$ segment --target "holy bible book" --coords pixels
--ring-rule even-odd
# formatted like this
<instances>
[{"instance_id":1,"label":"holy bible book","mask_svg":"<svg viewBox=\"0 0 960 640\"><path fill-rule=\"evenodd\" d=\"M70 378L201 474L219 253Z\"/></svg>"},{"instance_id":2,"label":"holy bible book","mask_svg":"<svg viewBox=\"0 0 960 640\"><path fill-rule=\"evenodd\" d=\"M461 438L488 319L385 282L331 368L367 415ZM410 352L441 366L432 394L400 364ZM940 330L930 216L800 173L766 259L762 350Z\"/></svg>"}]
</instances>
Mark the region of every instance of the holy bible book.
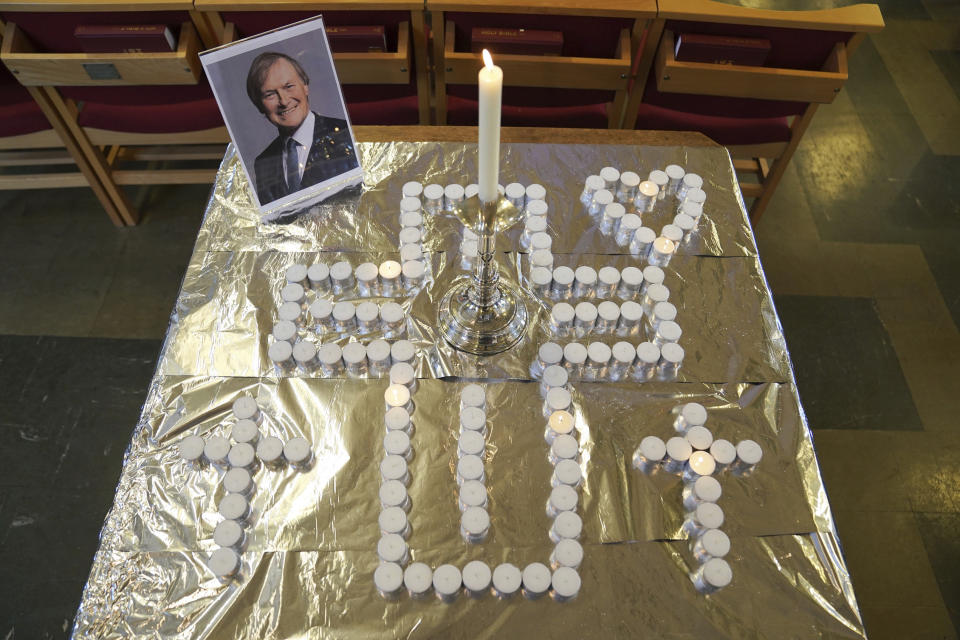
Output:
<instances>
[{"instance_id":1,"label":"holy bible book","mask_svg":"<svg viewBox=\"0 0 960 640\"><path fill-rule=\"evenodd\" d=\"M383 26L326 26L326 34L332 51L340 53L386 52L385 30Z\"/></svg>"},{"instance_id":2,"label":"holy bible book","mask_svg":"<svg viewBox=\"0 0 960 640\"><path fill-rule=\"evenodd\" d=\"M78 41L82 50L87 53L125 53L168 52L176 50L177 44L169 27L161 24L151 25L78 25L74 31L74 36Z\"/></svg>"},{"instance_id":3,"label":"holy bible book","mask_svg":"<svg viewBox=\"0 0 960 640\"><path fill-rule=\"evenodd\" d=\"M491 53L529 55L560 56L563 45L563 32L509 28L488 28L478 27L471 30L471 52L478 53L487 48Z\"/></svg>"},{"instance_id":4,"label":"holy bible book","mask_svg":"<svg viewBox=\"0 0 960 640\"><path fill-rule=\"evenodd\" d=\"M717 64L726 64L750 66L763 66L771 49L771 43L768 39L682 33L677 36L675 52L675 60L683 62L697 62Z\"/></svg>"}]
</instances>

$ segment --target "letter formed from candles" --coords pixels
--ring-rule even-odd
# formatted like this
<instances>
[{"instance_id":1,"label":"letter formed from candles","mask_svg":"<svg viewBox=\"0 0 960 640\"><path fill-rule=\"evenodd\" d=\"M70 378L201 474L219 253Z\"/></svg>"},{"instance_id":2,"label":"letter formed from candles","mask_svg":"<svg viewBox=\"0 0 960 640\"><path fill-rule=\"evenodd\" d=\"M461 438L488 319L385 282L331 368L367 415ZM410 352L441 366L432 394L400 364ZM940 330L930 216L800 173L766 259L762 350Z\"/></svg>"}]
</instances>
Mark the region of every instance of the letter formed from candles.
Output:
<instances>
[{"instance_id":1,"label":"letter formed from candles","mask_svg":"<svg viewBox=\"0 0 960 640\"><path fill-rule=\"evenodd\" d=\"M225 122L251 187L253 201L259 206L264 222L284 215L299 212L361 182L363 175L352 130L321 17L317 17L204 52L201 59Z\"/></svg>"},{"instance_id":2,"label":"letter formed from candles","mask_svg":"<svg viewBox=\"0 0 960 640\"><path fill-rule=\"evenodd\" d=\"M711 431L705 427L708 415L706 409L698 403L687 403L676 408L674 428L678 435L664 443L659 437L647 436L642 440L633 457L633 467L646 474L664 472L681 476L684 484L682 496L686 517L682 529L688 534L692 554L697 566L689 575L694 587L699 593L710 594L728 585L732 579L732 571L725 558L730 548L730 540L720 529L724 522L724 513L717 503L723 491L716 477L724 470L737 477L747 476L755 471L763 455L760 445L752 440L742 440L736 446L724 439L715 440Z\"/></svg>"},{"instance_id":3,"label":"letter formed from candles","mask_svg":"<svg viewBox=\"0 0 960 640\"><path fill-rule=\"evenodd\" d=\"M547 512L551 519L549 538L556 544L548 560L554 571L538 561L526 566L522 575L518 568L506 562L494 568L481 561L467 562L461 569L448 563L432 568L422 562L408 565L410 554L406 540L412 532L406 512L412 507L406 489L411 480L405 460L412 456L411 426L414 406L407 386L395 382L386 390L384 421L388 434L384 441L385 455L381 460L380 519L381 538L377 548L379 563L373 575L373 582L378 592L388 600L396 599L405 585L412 597L423 597L432 585L425 579L433 572L433 588L440 602L453 603L463 589L477 598L492 587L500 599L510 598L523 584L523 594L530 599L535 599L550 591L551 597L560 602L571 600L578 594L581 584L578 569L583 558L583 548L578 542L583 523L576 513L579 500L576 490L582 483L578 443L570 434L575 431L574 416L566 411L554 412L548 422L547 438L554 470ZM461 512L460 535L470 545L483 543L490 533L491 521L488 509L485 464L488 427L486 385L466 384L460 391L460 432L457 442L456 462L457 502ZM403 451L393 451L387 446L395 431L402 431ZM404 391L401 402L393 399L391 391ZM497 574L514 575L514 580L498 581ZM560 397L565 395L569 407L569 393L558 389ZM416 383L411 374L410 385ZM417 579L422 572L424 580Z\"/></svg>"},{"instance_id":4,"label":"letter formed from candles","mask_svg":"<svg viewBox=\"0 0 960 640\"><path fill-rule=\"evenodd\" d=\"M494 64L488 50L483 50L484 67L479 71L478 78L479 111L478 118L478 175L479 197L482 203L495 202L499 198L498 187L501 109L503 70Z\"/></svg>"}]
</instances>

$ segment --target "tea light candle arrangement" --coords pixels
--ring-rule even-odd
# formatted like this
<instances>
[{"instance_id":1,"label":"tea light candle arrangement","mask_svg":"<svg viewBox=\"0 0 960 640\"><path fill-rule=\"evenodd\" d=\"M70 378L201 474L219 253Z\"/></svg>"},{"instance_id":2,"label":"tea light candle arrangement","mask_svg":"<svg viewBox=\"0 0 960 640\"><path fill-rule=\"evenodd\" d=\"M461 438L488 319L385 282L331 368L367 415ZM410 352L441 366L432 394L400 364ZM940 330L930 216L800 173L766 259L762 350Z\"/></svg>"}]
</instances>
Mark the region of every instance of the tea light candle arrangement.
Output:
<instances>
[{"instance_id":1,"label":"tea light candle arrangement","mask_svg":"<svg viewBox=\"0 0 960 640\"><path fill-rule=\"evenodd\" d=\"M334 343L320 343L325 336L342 333L379 334L391 339L401 338L406 332L406 311L399 303L391 301L379 303L367 300L356 304L346 299L335 303L319 296L310 303L309 297L329 294L396 295L419 288L426 280L425 263L418 259L411 259L403 263L387 260L378 265L364 262L354 270L348 262L341 261L328 268L323 262L311 265L294 264L285 271L285 278L296 280L285 285L284 297L296 298L284 302L279 309L278 320L271 332L273 342L269 345L267 354L279 375L319 375L323 377L338 377L347 373L356 377L383 377L396 359L393 355L393 344L382 339L374 339L366 345L349 341L343 348ZM309 290L302 296L290 287L302 287L301 282L308 282Z\"/></svg>"},{"instance_id":2,"label":"tea light candle arrangement","mask_svg":"<svg viewBox=\"0 0 960 640\"><path fill-rule=\"evenodd\" d=\"M406 514L411 504L406 488L410 481L410 475L407 463L414 457L414 449L409 436L412 431L411 416L413 409L411 389L415 389L412 366L399 362L391 371L391 384L385 392L384 436L383 440L384 456L380 462L381 482L380 492L381 512L379 518L381 534L377 549L381 563L377 570L384 566L392 566L391 576L401 575L393 590L382 590L375 572L374 581L378 592L384 597L390 599L397 596L404 583L412 596L421 597L430 590L430 569L424 565L412 571L409 576L403 569L409 558L407 542L412 530ZM393 381L395 369L397 381Z\"/></svg>"},{"instance_id":3,"label":"tea light candle arrangement","mask_svg":"<svg viewBox=\"0 0 960 640\"><path fill-rule=\"evenodd\" d=\"M385 413L384 456L380 463L381 481L379 496L381 508L378 524L381 536L377 546L378 566L373 575L374 588L386 600L396 599L404 589L414 599L426 598L432 589L440 602L449 603L456 601L462 589L470 598L483 598L488 590L501 599L511 598L520 589L528 599L536 599L548 594L559 603L571 600L580 592L581 580L577 571L583 560L583 548L578 541L582 531L582 522L576 511L579 500L577 490L583 482L575 424L570 393L560 385L549 388L544 401L544 413L549 408L548 430L554 433L548 458L553 466L552 491L546 510L552 519L548 535L555 545L549 558L550 566L535 561L521 569L507 562L494 567L480 560L471 560L461 568L451 564L442 564L434 569L422 562L408 564L412 556L407 541L412 532L408 513L411 503L407 490L410 480L408 461L413 457L410 435L412 431L410 414L401 406L391 406ZM460 419L456 471L461 536L470 544L482 543L489 535L491 522L489 512L484 468L487 396L485 386L467 383L459 394ZM392 387L415 388L410 365L400 363L391 370ZM547 357L552 363L560 358L560 354Z\"/></svg>"},{"instance_id":4,"label":"tea light candle arrangement","mask_svg":"<svg viewBox=\"0 0 960 640\"><path fill-rule=\"evenodd\" d=\"M580 200L588 214L594 217L600 233L614 240L619 247L628 247L633 255L652 264L665 265L681 245L694 233L706 199L703 179L695 173L689 173L680 165L670 164L662 170L658 169L649 172L647 179L641 182L639 174L632 171L621 171L616 167L609 166L601 169L598 175L591 175L586 178ZM652 229L642 224L644 215L657 213L657 206L668 198L672 201L667 207L676 206L676 210L670 213L663 231L660 235L661 239L669 240L671 244L657 243L658 237Z\"/></svg>"},{"instance_id":5,"label":"tea light candle arrangement","mask_svg":"<svg viewBox=\"0 0 960 640\"><path fill-rule=\"evenodd\" d=\"M726 469L738 476L754 471L762 458L762 448L753 440L742 440L735 449L730 442L722 439L715 440L706 425L708 414L703 405L692 402L674 407L674 430L681 435L669 439L666 444L657 436L648 436L642 439L633 456L633 467L645 474L670 473L681 476L683 482L682 501L686 513L682 528L689 538L691 552L697 564L690 578L698 592L705 594L713 593L732 582L732 571L724 558L730 550L730 539L720 529L724 521L724 512L717 504L722 494L722 487L716 476Z\"/></svg>"},{"instance_id":6,"label":"tea light candle arrangement","mask_svg":"<svg viewBox=\"0 0 960 640\"><path fill-rule=\"evenodd\" d=\"M479 543L485 540L489 533L490 525L490 517L486 510L486 490L485 483L486 475L483 471L483 461L485 456L486 418L486 391L483 386L476 384L468 384L460 392L460 433L457 453L459 460L457 467L457 479L459 487L458 502L462 510L460 531L463 538L470 543ZM478 425L481 411L483 423ZM475 462L479 460L479 473ZM484 491L481 497L480 488Z\"/></svg>"},{"instance_id":7,"label":"tea light candle arrangement","mask_svg":"<svg viewBox=\"0 0 960 640\"><path fill-rule=\"evenodd\" d=\"M379 264L365 262L353 267L349 261L339 261L330 266L322 262L310 265L292 264L285 273L287 279L281 293L281 301L301 304L311 297L318 300L322 296L351 294L361 297L393 297L404 293L401 278L403 264L413 261L423 262L425 258L419 241L413 243L413 234L407 234L399 260L386 260ZM402 223L417 226L403 226L403 230L412 229L418 234L423 233L421 228L422 216L419 211L403 213ZM298 278L304 274L303 278L291 282L290 278Z\"/></svg>"},{"instance_id":8,"label":"tea light candle arrangement","mask_svg":"<svg viewBox=\"0 0 960 640\"><path fill-rule=\"evenodd\" d=\"M260 428L266 420L254 397L245 395L236 399L232 405L232 414L236 421L229 430L230 439L213 433L205 439L196 435L187 435L178 445L179 458L191 469L199 471L210 465L224 471L221 481L225 493L217 505L217 510L222 519L213 531L213 540L218 547L208 559L208 567L219 581L228 582L240 577L242 566L241 556L247 541L246 529L252 525L256 515L250 501L257 489L252 476L262 462L268 469L276 469L285 462L298 471L305 472L311 469L314 457L309 441L302 437L293 437L284 444L280 439L272 436L261 437ZM266 455L259 454L269 449L276 449ZM293 276L301 275L294 271Z\"/></svg>"},{"instance_id":9,"label":"tea light candle arrangement","mask_svg":"<svg viewBox=\"0 0 960 640\"><path fill-rule=\"evenodd\" d=\"M594 381L616 381L628 377L638 382L648 381L656 377L661 380L672 380L676 378L684 356L683 348L672 342L664 344L662 348L653 342L645 341L633 347L632 343L621 341L611 346L601 342L595 342L585 345L578 342L569 342L562 347L563 357L560 366L554 365L543 367L540 357L531 364L530 371L534 378L541 380L542 394L554 386L565 386L568 379L579 380L588 379ZM555 367L567 375L560 383L560 374L554 370L550 379L545 376ZM636 357L631 359L626 352L625 345L635 348ZM549 357L555 343L544 343L541 347L547 347ZM589 345L595 345L593 358L589 353Z\"/></svg>"},{"instance_id":10,"label":"tea light candle arrangement","mask_svg":"<svg viewBox=\"0 0 960 640\"><path fill-rule=\"evenodd\" d=\"M563 265L546 267L531 267L528 279L533 291L542 297L558 302L564 302L581 299L607 299L615 296L623 300L639 299L644 283L643 271L630 265L621 270L611 266L603 266L598 270L586 265L579 265L574 268ZM553 265L551 253L549 264Z\"/></svg>"},{"instance_id":11,"label":"tea light candle arrangement","mask_svg":"<svg viewBox=\"0 0 960 640\"><path fill-rule=\"evenodd\" d=\"M348 376L358 378L372 377L377 378L386 377L393 363L414 361L415 350L408 340L389 341L385 339L373 339L369 343L349 342L342 347L333 342L321 344L302 340L291 346L287 341L277 341L269 346L268 355L279 375L299 375L332 378ZM393 303L388 303L379 308L381 323L390 326L396 326L402 310L397 304L396 311L388 310ZM393 336L402 332L395 328L388 336ZM397 360L397 352L407 360ZM371 310L369 317L373 317Z\"/></svg>"},{"instance_id":12,"label":"tea light candle arrangement","mask_svg":"<svg viewBox=\"0 0 960 640\"><path fill-rule=\"evenodd\" d=\"M391 363L392 344L387 343L385 352L382 340L373 339L368 345L347 344L344 351L334 343L323 344L321 340L328 335L354 333L366 335L379 333L387 338L400 339L406 332L406 310L395 301L381 302L340 300L335 303L324 296L406 296L423 286L429 278L420 246L415 246L410 250L402 252L401 261L387 260L377 264L370 262L361 263L355 268L345 260L329 265L321 262L309 265L297 263L291 265L284 271L285 283L282 290L277 322L273 325L267 355L278 375L320 375L324 377L338 377L346 372L354 376L384 376ZM402 213L404 220L415 221L420 215L418 196L405 196L401 204L403 209L416 209ZM418 192L417 183L408 183L405 187L408 193ZM370 360L367 350L374 347L374 359Z\"/></svg>"},{"instance_id":13,"label":"tea light candle arrangement","mask_svg":"<svg viewBox=\"0 0 960 640\"><path fill-rule=\"evenodd\" d=\"M549 569L540 563L534 563L524 568L523 577L524 594L531 598L539 597L552 587L553 597L558 601L572 600L580 590L580 579L577 571L583 559L583 549L578 542L583 525L576 511L578 500L577 491L583 482L583 472L579 462L580 449L570 393L566 389L555 388L547 391L544 408L552 411L548 414L545 438L550 446L548 459L553 466L551 481L552 489L546 510L552 520L548 535L555 545L550 557L550 562L554 569L552 576ZM558 581L557 574L564 569L568 570L561 573Z\"/></svg>"}]
</instances>

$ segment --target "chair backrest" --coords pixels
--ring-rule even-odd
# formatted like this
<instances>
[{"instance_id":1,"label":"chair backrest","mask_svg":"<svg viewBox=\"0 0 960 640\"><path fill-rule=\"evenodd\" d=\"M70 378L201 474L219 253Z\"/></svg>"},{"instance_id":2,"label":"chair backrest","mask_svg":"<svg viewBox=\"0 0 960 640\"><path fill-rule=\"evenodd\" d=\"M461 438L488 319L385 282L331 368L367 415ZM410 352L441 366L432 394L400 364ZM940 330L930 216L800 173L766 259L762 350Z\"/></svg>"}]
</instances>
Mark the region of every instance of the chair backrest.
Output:
<instances>
[{"instance_id":1,"label":"chair backrest","mask_svg":"<svg viewBox=\"0 0 960 640\"><path fill-rule=\"evenodd\" d=\"M197 53L203 47L187 7L193 6L179 1L165 3L180 9L167 11L136 11L136 4L126 5L132 10L119 12L112 3L102 11L89 10L95 3L76 4L84 10L72 11L3 11L1 15L6 24L3 46L3 61L24 86L57 86L65 97L80 101L113 104L151 104L189 102L213 97L202 73ZM73 35L78 27L117 27L130 25L162 25L169 29L176 47L170 51L143 53L110 52L85 54L82 43Z\"/></svg>"},{"instance_id":2,"label":"chair backrest","mask_svg":"<svg viewBox=\"0 0 960 640\"><path fill-rule=\"evenodd\" d=\"M376 99L389 99L417 95L415 64L410 52L409 35L410 11L321 11L316 12L272 11L224 11L219 14L225 24L233 25L237 38L244 38L322 14L326 27L355 26L383 26L387 52L402 53L401 60L395 60L390 65L390 57L377 53L352 53L338 51L334 42L330 44L344 92L346 102L363 102Z\"/></svg>"},{"instance_id":3,"label":"chair backrest","mask_svg":"<svg viewBox=\"0 0 960 640\"><path fill-rule=\"evenodd\" d=\"M656 17L656 0L634 0L628 4L618 0L540 0L524 3L490 0L426 0L433 20L436 99L439 124L446 123L449 109L451 120L467 125L475 114L477 72L480 65L472 38L475 29L532 30L558 33L562 36L562 47L557 56L554 49L547 55L532 55L538 50L520 42L520 53L494 52L494 62L504 70L504 122L508 124L543 126L619 126L634 58L647 27Z\"/></svg>"},{"instance_id":4,"label":"chair backrest","mask_svg":"<svg viewBox=\"0 0 960 640\"><path fill-rule=\"evenodd\" d=\"M474 28L525 29L559 32L564 39L560 56L534 58L532 62L535 68L530 72L519 58L532 56L495 55L496 63L504 69L503 104L540 107L586 105L613 101L616 90L625 89L630 60L629 44L624 51L621 36L629 37L634 21L629 18L531 14L459 12L445 12L444 18L454 31L445 35L453 40L453 50L456 56L448 56L447 68L454 62L453 71L447 71L447 90L450 95L476 100L477 96L476 75L477 69L476 54L471 52L471 35ZM467 60L467 67L462 74L456 63Z\"/></svg>"},{"instance_id":5,"label":"chair backrest","mask_svg":"<svg viewBox=\"0 0 960 640\"><path fill-rule=\"evenodd\" d=\"M314 10L303 10L310 5L292 0L272 0L266 3L259 0L196 0L195 6L220 32L223 43L257 34L322 14L326 28L356 26L383 27L386 44L385 51L348 51L339 49L337 40L331 42L334 62L351 119L362 124L429 124L429 73L426 48L425 16L423 2L414 0L383 0L367 3L362 0L339 7L318 4Z\"/></svg>"},{"instance_id":6,"label":"chair backrest","mask_svg":"<svg viewBox=\"0 0 960 640\"><path fill-rule=\"evenodd\" d=\"M777 117L799 115L812 103L830 103L847 80L847 59L865 33L880 30L884 24L876 5L857 5L835 9L810 11L780 11L751 9L707 0L660 0L660 17L665 20L663 33L649 77L641 85L643 103L693 114L739 118ZM676 61L674 40L679 33L769 40L769 53L763 66L750 66ZM636 101L632 100L624 125L632 127L636 116Z\"/></svg>"}]
</instances>

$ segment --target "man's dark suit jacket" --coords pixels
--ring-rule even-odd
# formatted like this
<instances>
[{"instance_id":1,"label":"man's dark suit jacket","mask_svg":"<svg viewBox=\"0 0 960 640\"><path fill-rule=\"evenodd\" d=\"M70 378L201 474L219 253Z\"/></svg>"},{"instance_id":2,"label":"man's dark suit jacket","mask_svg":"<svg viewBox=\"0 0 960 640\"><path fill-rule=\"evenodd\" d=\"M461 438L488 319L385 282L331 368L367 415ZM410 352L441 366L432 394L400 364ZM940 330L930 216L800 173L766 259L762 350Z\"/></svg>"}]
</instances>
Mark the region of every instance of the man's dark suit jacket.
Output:
<instances>
[{"instance_id":1,"label":"man's dark suit jacket","mask_svg":"<svg viewBox=\"0 0 960 640\"><path fill-rule=\"evenodd\" d=\"M322 182L332 177L358 167L358 162L346 120L321 116L314 111L315 119L313 141L309 151L300 186L296 191ZM257 194L261 204L265 204L291 194L287 187L282 158L283 154L283 140L278 136L255 160L255 174Z\"/></svg>"}]
</instances>

